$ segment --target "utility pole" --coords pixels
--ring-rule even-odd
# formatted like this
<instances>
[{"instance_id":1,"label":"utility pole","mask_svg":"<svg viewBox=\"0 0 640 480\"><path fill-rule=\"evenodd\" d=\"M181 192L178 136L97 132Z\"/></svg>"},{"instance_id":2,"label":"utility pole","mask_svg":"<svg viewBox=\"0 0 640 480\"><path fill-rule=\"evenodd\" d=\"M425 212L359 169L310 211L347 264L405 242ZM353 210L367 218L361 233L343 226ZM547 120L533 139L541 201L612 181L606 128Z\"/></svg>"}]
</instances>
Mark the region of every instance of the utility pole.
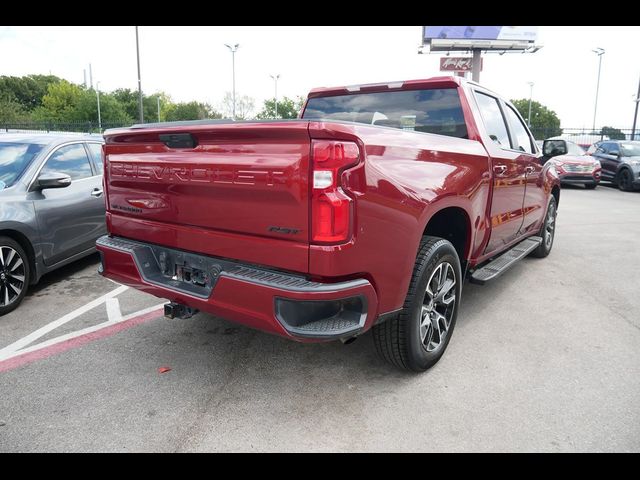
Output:
<instances>
[{"instance_id":1,"label":"utility pole","mask_svg":"<svg viewBox=\"0 0 640 480\"><path fill-rule=\"evenodd\" d=\"M232 55L232 79L233 85L232 89L233 101L232 114L232 118L235 122L236 116L236 101L235 78L235 53L240 45L236 43L233 47L227 44L224 45L231 51Z\"/></svg>"},{"instance_id":2,"label":"utility pole","mask_svg":"<svg viewBox=\"0 0 640 480\"><path fill-rule=\"evenodd\" d=\"M100 81L99 80L96 84L97 107L98 115L99 132L102 133L101 120L100 101L99 89L99 85Z\"/></svg>"},{"instance_id":3,"label":"utility pole","mask_svg":"<svg viewBox=\"0 0 640 480\"><path fill-rule=\"evenodd\" d=\"M640 103L640 81L639 79L638 89L635 101L636 105L635 108L633 124L631 136L631 137L632 142L635 138L636 123L637 123L638 108Z\"/></svg>"},{"instance_id":4,"label":"utility pole","mask_svg":"<svg viewBox=\"0 0 640 480\"><path fill-rule=\"evenodd\" d=\"M135 26L136 38L136 47L137 61L138 83L139 109L139 119L140 123L144 123L143 112L143 103L141 82L140 67L139 45L138 30L138 26Z\"/></svg>"},{"instance_id":5,"label":"utility pole","mask_svg":"<svg viewBox=\"0 0 640 480\"><path fill-rule=\"evenodd\" d=\"M89 65L89 74L90 88L93 89L92 74L92 67L90 62Z\"/></svg>"},{"instance_id":6,"label":"utility pole","mask_svg":"<svg viewBox=\"0 0 640 480\"><path fill-rule=\"evenodd\" d=\"M157 100L157 110L158 122L160 122L160 98L158 95Z\"/></svg>"},{"instance_id":7,"label":"utility pole","mask_svg":"<svg viewBox=\"0 0 640 480\"><path fill-rule=\"evenodd\" d=\"M594 112L593 122L592 133L595 133L596 120L597 106L599 89L600 77L601 70L602 56L605 52L605 50L599 47L591 51L598 55L599 59L598 75L597 82L595 101Z\"/></svg>"},{"instance_id":8,"label":"utility pole","mask_svg":"<svg viewBox=\"0 0 640 480\"><path fill-rule=\"evenodd\" d=\"M280 76L280 74L276 74L274 77L274 75L270 75L271 78L274 79L275 83L275 117L277 120L278 116L278 103L277 84L278 80Z\"/></svg>"},{"instance_id":9,"label":"utility pole","mask_svg":"<svg viewBox=\"0 0 640 480\"><path fill-rule=\"evenodd\" d=\"M534 84L534 82L528 82L528 83L530 87L530 95L528 113L528 125L530 129L531 127L531 116L532 96L532 92Z\"/></svg>"}]
</instances>

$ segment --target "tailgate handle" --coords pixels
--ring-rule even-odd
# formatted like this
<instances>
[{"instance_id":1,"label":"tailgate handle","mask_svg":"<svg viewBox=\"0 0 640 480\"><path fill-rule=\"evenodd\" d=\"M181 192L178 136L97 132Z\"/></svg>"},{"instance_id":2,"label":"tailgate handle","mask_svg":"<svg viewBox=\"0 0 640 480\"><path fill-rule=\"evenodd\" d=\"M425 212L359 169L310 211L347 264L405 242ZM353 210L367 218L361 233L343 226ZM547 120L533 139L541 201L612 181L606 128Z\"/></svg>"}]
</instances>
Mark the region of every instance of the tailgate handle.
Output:
<instances>
[{"instance_id":1,"label":"tailgate handle","mask_svg":"<svg viewBox=\"0 0 640 480\"><path fill-rule=\"evenodd\" d=\"M160 134L159 137L164 144L170 148L194 148L197 146L197 142L195 138L189 133L181 133L177 134Z\"/></svg>"}]
</instances>

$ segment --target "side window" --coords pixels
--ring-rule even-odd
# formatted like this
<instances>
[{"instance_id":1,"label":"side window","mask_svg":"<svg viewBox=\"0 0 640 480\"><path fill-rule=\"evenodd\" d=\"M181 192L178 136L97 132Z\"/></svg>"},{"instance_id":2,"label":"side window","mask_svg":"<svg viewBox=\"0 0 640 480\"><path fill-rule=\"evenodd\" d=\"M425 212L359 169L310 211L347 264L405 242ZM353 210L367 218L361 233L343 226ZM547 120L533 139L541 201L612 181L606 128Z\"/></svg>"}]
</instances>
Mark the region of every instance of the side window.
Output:
<instances>
[{"instance_id":1,"label":"side window","mask_svg":"<svg viewBox=\"0 0 640 480\"><path fill-rule=\"evenodd\" d=\"M492 140L504 148L509 148L511 147L507 129L504 118L501 112L497 99L479 92L476 92L476 96L486 130Z\"/></svg>"},{"instance_id":2,"label":"side window","mask_svg":"<svg viewBox=\"0 0 640 480\"><path fill-rule=\"evenodd\" d=\"M103 172L102 149L102 145L97 143L88 143L87 145L95 163L97 170L98 174L102 174Z\"/></svg>"},{"instance_id":3,"label":"side window","mask_svg":"<svg viewBox=\"0 0 640 480\"><path fill-rule=\"evenodd\" d=\"M531 139L528 134L526 128L514 110L508 105L506 105L506 114L509 120L515 139L517 143L514 147L532 155L533 151L531 143Z\"/></svg>"},{"instance_id":4,"label":"side window","mask_svg":"<svg viewBox=\"0 0 640 480\"><path fill-rule=\"evenodd\" d=\"M41 172L58 172L66 174L70 176L72 180L76 180L92 176L91 166L84 147L82 144L73 144L61 147L50 156L43 168Z\"/></svg>"}]
</instances>

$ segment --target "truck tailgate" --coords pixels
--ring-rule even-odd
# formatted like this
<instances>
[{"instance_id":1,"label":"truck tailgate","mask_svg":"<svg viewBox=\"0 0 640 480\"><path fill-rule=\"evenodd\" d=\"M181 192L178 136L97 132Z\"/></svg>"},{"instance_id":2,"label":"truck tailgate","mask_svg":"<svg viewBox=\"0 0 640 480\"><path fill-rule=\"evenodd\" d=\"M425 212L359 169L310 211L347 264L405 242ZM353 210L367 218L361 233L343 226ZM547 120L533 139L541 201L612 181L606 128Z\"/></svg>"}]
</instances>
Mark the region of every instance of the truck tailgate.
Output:
<instances>
[{"instance_id":1,"label":"truck tailgate","mask_svg":"<svg viewBox=\"0 0 640 480\"><path fill-rule=\"evenodd\" d=\"M207 124L134 128L108 131L105 135L105 182L107 202L107 217L112 235L248 262L302 272L308 272L310 143L307 121L292 122Z\"/></svg>"}]
</instances>

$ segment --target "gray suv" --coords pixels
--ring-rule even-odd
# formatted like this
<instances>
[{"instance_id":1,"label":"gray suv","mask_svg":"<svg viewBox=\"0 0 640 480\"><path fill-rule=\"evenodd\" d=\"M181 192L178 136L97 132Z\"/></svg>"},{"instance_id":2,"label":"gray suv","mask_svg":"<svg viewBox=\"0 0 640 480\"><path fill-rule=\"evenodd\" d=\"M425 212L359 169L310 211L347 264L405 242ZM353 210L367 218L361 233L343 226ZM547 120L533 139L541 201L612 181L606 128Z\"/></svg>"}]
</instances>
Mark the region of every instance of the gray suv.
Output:
<instances>
[{"instance_id":1,"label":"gray suv","mask_svg":"<svg viewBox=\"0 0 640 480\"><path fill-rule=\"evenodd\" d=\"M16 308L25 296L28 286L37 283L42 275L94 252L96 239L106 233L102 173L102 137L93 135L0 133L0 316Z\"/></svg>"}]
</instances>

